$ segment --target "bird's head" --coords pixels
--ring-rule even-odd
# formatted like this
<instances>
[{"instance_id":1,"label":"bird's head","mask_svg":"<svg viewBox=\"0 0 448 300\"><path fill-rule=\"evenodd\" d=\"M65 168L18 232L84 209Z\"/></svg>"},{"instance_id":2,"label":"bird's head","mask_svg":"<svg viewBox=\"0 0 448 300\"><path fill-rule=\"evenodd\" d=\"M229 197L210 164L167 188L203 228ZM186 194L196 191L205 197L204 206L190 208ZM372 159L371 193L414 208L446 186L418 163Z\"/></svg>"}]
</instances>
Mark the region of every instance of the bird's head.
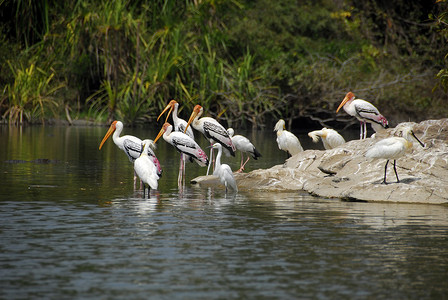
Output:
<instances>
[{"instance_id":1,"label":"bird's head","mask_svg":"<svg viewBox=\"0 0 448 300\"><path fill-rule=\"evenodd\" d=\"M168 114L167 115L165 123L166 122L167 122L169 117L172 112L174 108L178 102L175 100L171 100L165 108L161 113L157 119L157 122L161 116L168 110L169 110Z\"/></svg>"},{"instance_id":2,"label":"bird's head","mask_svg":"<svg viewBox=\"0 0 448 300\"><path fill-rule=\"evenodd\" d=\"M348 102L354 99L355 95L352 92L348 92L343 100L340 104L336 111L337 112Z\"/></svg>"},{"instance_id":3,"label":"bird's head","mask_svg":"<svg viewBox=\"0 0 448 300\"><path fill-rule=\"evenodd\" d=\"M222 151L222 145L219 143L214 143L213 145L209 146L210 148L217 149L221 149Z\"/></svg>"},{"instance_id":4,"label":"bird's head","mask_svg":"<svg viewBox=\"0 0 448 300\"><path fill-rule=\"evenodd\" d=\"M422 147L425 147L425 144L418 139L413 130L413 127L409 126L402 129L402 136L407 140L412 142L411 137L415 139Z\"/></svg>"},{"instance_id":5,"label":"bird's head","mask_svg":"<svg viewBox=\"0 0 448 300\"><path fill-rule=\"evenodd\" d=\"M229 136L229 137L233 137L234 133L234 129L233 128L229 128L228 127L227 132Z\"/></svg>"},{"instance_id":6,"label":"bird's head","mask_svg":"<svg viewBox=\"0 0 448 300\"><path fill-rule=\"evenodd\" d=\"M190 117L186 127L184 131L185 134L187 130L190 125L195 119L196 118L202 115L203 111L203 107L199 105L196 105L194 108L192 113Z\"/></svg>"},{"instance_id":7,"label":"bird's head","mask_svg":"<svg viewBox=\"0 0 448 300\"><path fill-rule=\"evenodd\" d=\"M170 131L170 126L172 129L172 125L166 122L165 122L162 127L159 133L156 138L155 138L153 143L155 144L157 141L165 132Z\"/></svg>"},{"instance_id":8,"label":"bird's head","mask_svg":"<svg viewBox=\"0 0 448 300\"><path fill-rule=\"evenodd\" d=\"M286 129L285 128L285 121L282 119L280 119L276 124L274 128L274 131L278 131Z\"/></svg>"},{"instance_id":9,"label":"bird's head","mask_svg":"<svg viewBox=\"0 0 448 300\"><path fill-rule=\"evenodd\" d=\"M113 121L108 130L100 144L99 149L100 150L105 142L113 133L116 129L121 123L122 122L117 121Z\"/></svg>"}]
</instances>

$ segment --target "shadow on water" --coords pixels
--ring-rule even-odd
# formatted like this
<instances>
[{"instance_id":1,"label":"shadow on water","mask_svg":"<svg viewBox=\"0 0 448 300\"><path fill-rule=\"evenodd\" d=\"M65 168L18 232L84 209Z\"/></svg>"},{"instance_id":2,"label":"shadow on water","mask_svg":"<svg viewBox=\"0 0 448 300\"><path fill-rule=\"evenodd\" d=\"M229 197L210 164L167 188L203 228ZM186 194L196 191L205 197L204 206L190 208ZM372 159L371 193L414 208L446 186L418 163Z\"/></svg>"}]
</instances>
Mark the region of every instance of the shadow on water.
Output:
<instances>
[{"instance_id":1,"label":"shadow on water","mask_svg":"<svg viewBox=\"0 0 448 300\"><path fill-rule=\"evenodd\" d=\"M157 154L164 170L158 191L151 191L149 199L143 199L142 191L133 189L133 168L123 153L109 140L100 152L98 147L107 127L0 127L0 240L0 275L1 294L5 299L20 298L148 298L176 299L195 298L375 298L447 298L448 264L447 248L448 208L444 206L350 202L315 197L299 192L242 192L226 196L222 188L198 188L188 184L180 191L177 186L178 154L162 140L158 144ZM247 169L267 168L282 163L287 156L276 148L274 132L245 132L256 144L263 156L259 161L249 161ZM125 128L125 134L154 138L158 131L139 128ZM194 164L187 164L187 179L204 174L206 170ZM309 142L304 134L298 134L305 149L320 147ZM224 158L235 170L240 166L238 153L236 158ZM205 147L208 143L200 137L200 144Z\"/></svg>"}]
</instances>

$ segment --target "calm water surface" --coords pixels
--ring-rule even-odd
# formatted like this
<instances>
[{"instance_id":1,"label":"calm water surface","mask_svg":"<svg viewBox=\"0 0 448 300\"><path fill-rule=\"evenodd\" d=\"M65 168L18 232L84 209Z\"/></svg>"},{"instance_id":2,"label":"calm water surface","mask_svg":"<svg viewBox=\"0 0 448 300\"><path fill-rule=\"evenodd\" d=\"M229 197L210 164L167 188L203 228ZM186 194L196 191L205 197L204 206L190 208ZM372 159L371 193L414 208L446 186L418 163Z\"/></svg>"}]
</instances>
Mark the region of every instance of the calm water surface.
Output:
<instances>
[{"instance_id":1,"label":"calm water surface","mask_svg":"<svg viewBox=\"0 0 448 300\"><path fill-rule=\"evenodd\" d=\"M157 154L164 170L158 191L152 191L150 199L142 199L142 192L133 188L133 168L124 154L109 140L100 152L97 147L107 129L103 127L2 127L0 133L0 299L87 299L110 298L133 299L295 299L299 298L366 299L448 299L448 210L446 206L344 202L333 199L316 198L302 193L263 193L242 191L233 197L225 195L222 189L201 189L188 185L180 191L177 186L178 154L162 140L158 144ZM258 161L250 161L247 169L267 168L283 162L286 156L276 148L273 132L243 132L253 140L264 157ZM158 130L125 127L125 133L153 139ZM206 169L193 164L187 164L187 180L204 174ZM320 147L309 143L309 137L297 132L305 149ZM239 158L225 159L235 170L239 165ZM207 145L201 136L200 145Z\"/></svg>"}]
</instances>

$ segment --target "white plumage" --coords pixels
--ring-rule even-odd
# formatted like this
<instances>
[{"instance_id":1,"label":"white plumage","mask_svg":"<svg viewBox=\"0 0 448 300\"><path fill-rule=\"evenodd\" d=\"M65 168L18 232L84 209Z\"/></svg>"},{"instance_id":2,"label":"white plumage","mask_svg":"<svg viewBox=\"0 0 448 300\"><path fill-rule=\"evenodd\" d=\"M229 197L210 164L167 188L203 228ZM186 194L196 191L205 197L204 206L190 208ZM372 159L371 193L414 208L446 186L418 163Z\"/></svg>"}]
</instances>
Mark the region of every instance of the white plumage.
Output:
<instances>
[{"instance_id":1,"label":"white plumage","mask_svg":"<svg viewBox=\"0 0 448 300\"><path fill-rule=\"evenodd\" d=\"M379 111L374 105L367 101L360 99L355 100L355 96L352 92L348 92L343 100L340 104L336 111L337 112L342 108L350 115L356 117L360 122L360 139L365 139L367 135L366 122L371 123L372 127L376 132L384 128L388 128L388 121Z\"/></svg>"},{"instance_id":2,"label":"white plumage","mask_svg":"<svg viewBox=\"0 0 448 300\"><path fill-rule=\"evenodd\" d=\"M157 169L155 165L151 160L147 153L148 148L150 147L153 142L150 140L144 140L143 143L144 149L141 155L134 162L134 168L135 172L140 179L143 183L143 196L145 196L145 185L147 184L149 187L149 189L158 189L158 183L159 177L157 174ZM149 196L149 190L148 192L148 198Z\"/></svg>"},{"instance_id":3,"label":"white plumage","mask_svg":"<svg viewBox=\"0 0 448 300\"><path fill-rule=\"evenodd\" d=\"M131 163L133 163L140 156L143 151L146 151L150 159L155 165L157 169L157 173L159 177L162 175L162 171L160 163L156 156L154 152L156 146L151 142L149 147L145 150L142 145L142 140L137 137L129 135L119 137L123 129L123 123L120 121L114 121L111 125L100 144L99 149L100 150L107 139L112 135L113 141L118 148L124 151ZM134 184L136 180L135 173L134 176Z\"/></svg>"},{"instance_id":4,"label":"white plumage","mask_svg":"<svg viewBox=\"0 0 448 300\"><path fill-rule=\"evenodd\" d=\"M159 116L157 120L158 121L161 116L169 109L169 111L167 115L165 123L168 122L169 115L172 114L173 123L174 131L181 132L185 133L186 134L191 138L194 140L194 134L193 129L189 127L186 131L187 126L187 122L185 120L178 117L178 111L179 103L175 100L171 100Z\"/></svg>"},{"instance_id":5,"label":"white plumage","mask_svg":"<svg viewBox=\"0 0 448 300\"><path fill-rule=\"evenodd\" d=\"M175 147L177 151L189 158L191 162L195 161L201 166L206 166L209 162L206 154L196 142L189 136L182 132L173 132L172 129L173 129L172 125L168 123L165 123L154 141L154 144L163 134L163 139L168 143ZM180 164L178 182L179 186L180 185L185 172L184 160L181 159Z\"/></svg>"},{"instance_id":6,"label":"white plumage","mask_svg":"<svg viewBox=\"0 0 448 300\"><path fill-rule=\"evenodd\" d=\"M308 135L313 141L315 143L319 142L319 139L321 139L325 149L327 150L332 149L345 143L345 139L335 130L333 129L329 129L324 127L320 130L313 131L308 133Z\"/></svg>"},{"instance_id":7,"label":"white plumage","mask_svg":"<svg viewBox=\"0 0 448 300\"><path fill-rule=\"evenodd\" d=\"M260 156L261 158L261 155L255 147L250 141L249 139L241 135L234 135L234 131L233 128L228 128L227 131L228 132L233 144L234 144L235 148L241 152L241 163L240 168L237 172L241 172L244 170L244 166L246 165L250 158L248 154L247 160L243 163L243 153L247 153L250 154L256 161Z\"/></svg>"},{"instance_id":8,"label":"white plumage","mask_svg":"<svg viewBox=\"0 0 448 300\"><path fill-rule=\"evenodd\" d=\"M276 124L273 130L277 132L277 139L276 139L279 149L287 152L291 156L303 151L303 149L299 140L295 135L285 129L285 121L281 118Z\"/></svg>"},{"instance_id":9,"label":"white plumage","mask_svg":"<svg viewBox=\"0 0 448 300\"><path fill-rule=\"evenodd\" d=\"M236 182L231 169L229 165L225 164L221 164L222 149L222 145L218 143L213 144L211 148L218 149L218 153L216 157L215 165L215 169L213 173L213 175L214 175L220 178L220 182L225 186L226 193L227 195L228 187L232 188L233 191L237 192L238 190Z\"/></svg>"},{"instance_id":10,"label":"white plumage","mask_svg":"<svg viewBox=\"0 0 448 300\"><path fill-rule=\"evenodd\" d=\"M199 118L203 113L203 107L197 104L194 108L192 113L187 124L187 130L190 124L194 127L193 128L199 131L209 140L211 144L215 143L219 143L233 156L235 156L235 148L229 135L225 128L216 120L210 117L205 117ZM207 176L209 173L210 165L213 159L213 147L211 147L210 156L210 163L207 169Z\"/></svg>"},{"instance_id":11,"label":"white plumage","mask_svg":"<svg viewBox=\"0 0 448 300\"><path fill-rule=\"evenodd\" d=\"M412 150L413 144L413 139L419 142L422 147L424 147L424 145L415 135L411 127L407 127L402 130L403 137L392 137L384 139L378 142L368 149L366 153L366 157L369 158L376 159L380 158L387 159L384 172L384 178L383 183L387 184L386 180L387 166L390 159L394 159L394 170L398 183L399 181L398 175L396 169L396 160Z\"/></svg>"}]
</instances>

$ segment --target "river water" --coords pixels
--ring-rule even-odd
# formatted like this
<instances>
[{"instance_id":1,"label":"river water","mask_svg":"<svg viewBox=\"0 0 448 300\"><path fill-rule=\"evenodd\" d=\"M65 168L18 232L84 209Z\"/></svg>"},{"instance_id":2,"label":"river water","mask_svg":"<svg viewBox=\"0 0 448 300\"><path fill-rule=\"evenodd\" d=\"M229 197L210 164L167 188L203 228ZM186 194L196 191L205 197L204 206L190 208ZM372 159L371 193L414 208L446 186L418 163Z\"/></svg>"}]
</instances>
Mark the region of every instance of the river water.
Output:
<instances>
[{"instance_id":1,"label":"river water","mask_svg":"<svg viewBox=\"0 0 448 300\"><path fill-rule=\"evenodd\" d=\"M448 295L448 206L348 202L313 197L301 192L267 193L241 191L235 196L226 196L221 188L203 189L187 185L182 190L177 187L179 155L161 139L158 143L157 154L164 170L158 191L151 191L150 199L143 199L141 190L133 188L133 168L123 153L109 140L100 152L98 147L107 127L13 127L1 126L0 134L0 299L278 299L316 298L333 299L446 299ZM264 157L248 163L247 170L270 167L283 162L287 156L276 148L274 135L271 131L243 133L252 139ZM154 139L157 133L155 129L125 128L124 133ZM204 174L206 169L193 164L187 164L187 180ZM297 132L305 149L321 147L310 143L307 135ZM236 158L225 158L235 171L239 165L239 153ZM197 133L201 146L208 145Z\"/></svg>"}]
</instances>

